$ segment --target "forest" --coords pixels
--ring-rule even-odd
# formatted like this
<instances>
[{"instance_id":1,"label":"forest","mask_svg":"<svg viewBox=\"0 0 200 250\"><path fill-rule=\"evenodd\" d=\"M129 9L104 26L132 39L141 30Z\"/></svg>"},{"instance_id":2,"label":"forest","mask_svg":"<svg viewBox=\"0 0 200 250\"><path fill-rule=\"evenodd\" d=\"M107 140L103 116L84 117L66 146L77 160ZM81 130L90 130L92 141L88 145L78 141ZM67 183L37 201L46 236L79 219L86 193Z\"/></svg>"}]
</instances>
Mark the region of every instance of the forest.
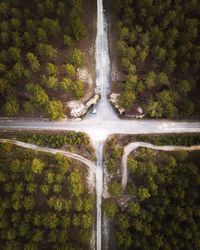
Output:
<instances>
[{"instance_id":1,"label":"forest","mask_svg":"<svg viewBox=\"0 0 200 250\"><path fill-rule=\"evenodd\" d=\"M109 191L111 197L104 202L104 208L107 216L113 219L113 231L116 245L116 249L187 249L198 249L200 246L199 234L200 230L199 216L200 217L199 197L200 179L199 159L200 155L198 151L189 152L185 151L167 152L141 148L133 152L128 160L129 179L122 201L122 190L112 189L111 187Z\"/></svg>"},{"instance_id":2,"label":"forest","mask_svg":"<svg viewBox=\"0 0 200 250\"><path fill-rule=\"evenodd\" d=\"M117 16L116 30L117 38L116 44L118 57L118 63L122 72L124 73L123 82L123 89L118 99L118 103L125 109L126 113L134 112L134 107L141 106L146 117L157 118L198 118L200 114L200 102L199 98L200 88L200 48L199 44L200 36L200 2L197 0L168 0L164 1L156 0L115 0L115 12Z\"/></svg>"},{"instance_id":3,"label":"forest","mask_svg":"<svg viewBox=\"0 0 200 250\"><path fill-rule=\"evenodd\" d=\"M4 132L0 131L0 138L7 139L24 142L37 145L42 147L46 147L65 150L79 154L88 159L94 160L95 156L94 148L93 147L87 134L86 134L82 132L66 131L59 131L61 132L54 131L48 132L50 131L16 131L8 130Z\"/></svg>"},{"instance_id":4,"label":"forest","mask_svg":"<svg viewBox=\"0 0 200 250\"><path fill-rule=\"evenodd\" d=\"M85 56L77 47L77 43L87 34L82 15L82 0L43 0L45 1L33 0L28 1L20 0L3 0L0 4L0 45L1 49L0 56L0 103L1 107L0 114L7 116L27 115L32 116L43 116L55 120L63 118L66 112L64 103L71 99L80 99L84 94L84 84L77 76L77 70L85 65Z\"/></svg>"},{"instance_id":5,"label":"forest","mask_svg":"<svg viewBox=\"0 0 200 250\"><path fill-rule=\"evenodd\" d=\"M81 163L63 156L59 154L55 155L44 153L40 153L33 150L20 148L10 143L0 144L0 153L1 157L0 162L0 245L2 250L12 249L19 250L56 249L71 250L88 249L94 221L94 197L89 191L86 182L87 171L85 166Z\"/></svg>"}]
</instances>

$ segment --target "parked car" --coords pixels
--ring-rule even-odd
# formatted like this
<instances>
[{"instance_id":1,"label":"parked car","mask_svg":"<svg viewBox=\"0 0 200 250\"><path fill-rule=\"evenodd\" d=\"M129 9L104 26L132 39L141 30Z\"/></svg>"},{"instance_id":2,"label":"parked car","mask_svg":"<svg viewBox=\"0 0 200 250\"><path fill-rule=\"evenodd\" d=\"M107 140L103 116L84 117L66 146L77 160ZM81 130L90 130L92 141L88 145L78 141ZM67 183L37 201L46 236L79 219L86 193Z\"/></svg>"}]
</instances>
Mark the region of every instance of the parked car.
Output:
<instances>
[{"instance_id":1,"label":"parked car","mask_svg":"<svg viewBox=\"0 0 200 250\"><path fill-rule=\"evenodd\" d=\"M91 116L92 116L96 115L97 111L96 107L95 109L94 107L93 110L91 112Z\"/></svg>"}]
</instances>

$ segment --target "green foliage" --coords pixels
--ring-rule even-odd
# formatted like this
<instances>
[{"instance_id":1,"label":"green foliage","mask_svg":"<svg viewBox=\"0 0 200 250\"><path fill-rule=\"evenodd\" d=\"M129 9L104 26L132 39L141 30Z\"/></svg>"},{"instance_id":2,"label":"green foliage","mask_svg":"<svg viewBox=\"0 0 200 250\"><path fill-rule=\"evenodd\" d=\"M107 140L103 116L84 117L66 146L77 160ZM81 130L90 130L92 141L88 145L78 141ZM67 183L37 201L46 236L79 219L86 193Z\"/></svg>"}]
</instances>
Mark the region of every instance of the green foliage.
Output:
<instances>
[{"instance_id":1,"label":"green foliage","mask_svg":"<svg viewBox=\"0 0 200 250\"><path fill-rule=\"evenodd\" d=\"M151 149L142 148L137 150L129 159L129 166L130 174L126 194L129 198L125 206L120 206L118 211L114 219L114 226L117 248L122 249L131 249L135 247L138 249L145 249L149 248L156 249L165 248L169 249L183 246L187 248L197 248L199 242L190 237L198 234L198 223L196 220L196 212L199 208L198 200L199 168L198 164L199 160L199 152L174 151L174 152L155 151ZM185 224L187 224L187 233L185 230ZM191 239L189 243L187 239Z\"/></svg>"},{"instance_id":2,"label":"green foliage","mask_svg":"<svg viewBox=\"0 0 200 250\"><path fill-rule=\"evenodd\" d=\"M41 172L42 172L44 167L44 163L38 159L36 157L34 160L33 158L32 165L32 172L35 174L41 174Z\"/></svg>"},{"instance_id":3,"label":"green foliage","mask_svg":"<svg viewBox=\"0 0 200 250\"><path fill-rule=\"evenodd\" d=\"M56 76L57 74L57 69L56 65L55 65L51 63L47 63L45 69L46 67L46 70L49 76Z\"/></svg>"},{"instance_id":4,"label":"green foliage","mask_svg":"<svg viewBox=\"0 0 200 250\"><path fill-rule=\"evenodd\" d=\"M52 120L58 120L63 118L64 116L64 110L62 102L54 100L55 101L52 101L48 102L47 110L48 114L48 115L51 119Z\"/></svg>"},{"instance_id":5,"label":"green foliage","mask_svg":"<svg viewBox=\"0 0 200 250\"><path fill-rule=\"evenodd\" d=\"M105 211L106 216L111 217L111 218L115 216L113 215L115 215L117 211L117 207L115 201L114 201L110 199L105 199L107 200L104 200L102 205L103 207L104 213Z\"/></svg>"},{"instance_id":6,"label":"green foliage","mask_svg":"<svg viewBox=\"0 0 200 250\"><path fill-rule=\"evenodd\" d=\"M0 143L0 154L5 156L0 159L0 195L1 199L0 204L0 244L3 249L33 249L50 248L61 249L65 246L72 246L68 249L89 249L88 241L91 237L93 222L93 217L94 201L87 188L84 182L85 175L83 170L84 168L81 164L69 159L62 155L56 155L38 152L30 149L26 149L6 143ZM74 192L77 183L81 183L82 187L81 192ZM67 172L60 170L68 163ZM60 184L56 182L59 178ZM77 239L77 234L80 235ZM74 193L76 198L74 200Z\"/></svg>"},{"instance_id":7,"label":"green foliage","mask_svg":"<svg viewBox=\"0 0 200 250\"><path fill-rule=\"evenodd\" d=\"M80 40L86 33L85 27L82 18L82 0L74 1L66 1L61 0L57 1L52 0L48 0L41 2L30 0L30 4L24 7L24 3L19 1L8 1L3 0L1 4L0 23L0 46L2 49L0 53L0 88L1 112L7 112L11 116L16 115L18 109L22 107L28 113L45 116L48 115L47 109L47 105L35 104L31 97L32 93L27 93L29 83L33 83L43 89L43 93L44 101L49 100L56 106L54 100L61 98L62 92L57 90L61 88L69 90L66 98L79 98L83 96L82 84L76 78L76 68L84 66L84 57L80 50L75 49L74 45L76 41ZM62 65L66 62L66 72L69 77L73 78L76 84L70 84L69 88L66 84L59 84L64 75ZM16 100L20 105L16 105L16 110L12 109L10 101L13 97L9 87L12 86L12 91L14 91ZM70 46L73 46L72 55L66 58L70 51L62 52ZM68 16L68 20L64 20L64 16ZM74 65L70 65L73 61Z\"/></svg>"},{"instance_id":8,"label":"green foliage","mask_svg":"<svg viewBox=\"0 0 200 250\"><path fill-rule=\"evenodd\" d=\"M49 98L47 94L45 92L40 85L36 84L33 84L31 83L27 85L27 90L29 91L32 96L31 101L33 106L37 108L38 107L45 106L49 100Z\"/></svg>"},{"instance_id":9,"label":"green foliage","mask_svg":"<svg viewBox=\"0 0 200 250\"><path fill-rule=\"evenodd\" d=\"M39 45L37 47L37 51L38 55L42 58L46 58L51 60L55 58L56 54L56 50L49 44L39 43Z\"/></svg>"},{"instance_id":10,"label":"green foliage","mask_svg":"<svg viewBox=\"0 0 200 250\"><path fill-rule=\"evenodd\" d=\"M8 100L4 105L3 108L4 114L10 116L17 115L19 111L19 104L18 104L16 99L14 97L12 100Z\"/></svg>"},{"instance_id":11,"label":"green foliage","mask_svg":"<svg viewBox=\"0 0 200 250\"><path fill-rule=\"evenodd\" d=\"M39 61L36 56L32 53L27 53L26 58L27 61L29 65L31 70L34 72L38 72L40 68L40 64Z\"/></svg>"},{"instance_id":12,"label":"green foliage","mask_svg":"<svg viewBox=\"0 0 200 250\"><path fill-rule=\"evenodd\" d=\"M74 172L70 174L69 179L70 187L70 191L72 195L73 196L77 196L81 195L84 191L84 187L82 182L81 181L81 177L78 171L74 171Z\"/></svg>"},{"instance_id":13,"label":"green foliage","mask_svg":"<svg viewBox=\"0 0 200 250\"><path fill-rule=\"evenodd\" d=\"M72 52L70 59L71 64L75 66L77 68L83 67L85 62L85 59L83 53L78 49L74 49Z\"/></svg>"},{"instance_id":14,"label":"green foliage","mask_svg":"<svg viewBox=\"0 0 200 250\"><path fill-rule=\"evenodd\" d=\"M69 77L74 77L76 74L76 68L71 64L67 64L63 66L65 67L64 68L66 72Z\"/></svg>"},{"instance_id":15,"label":"green foliage","mask_svg":"<svg viewBox=\"0 0 200 250\"><path fill-rule=\"evenodd\" d=\"M121 93L122 99L121 106L128 110L131 108L131 104L127 103L128 96L131 92L135 96L134 103L142 107L148 117L158 118L162 117L167 118L174 118L199 116L199 101L198 96L199 90L199 85L194 84L199 81L200 63L200 57L198 39L199 41L199 34L200 14L198 10L200 6L197 0L191 1L184 5L179 1L175 1L173 5L169 0L162 5L156 1L146 0L143 1L135 0L124 1L118 0L115 6L117 13L118 21L116 25L116 32L117 38L116 45L119 58L119 64L125 76L126 86L129 86L129 91ZM135 85L130 88L131 85L127 79L131 75L137 76L138 80ZM170 97L165 94L170 91ZM161 101L162 98L167 100ZM187 98L187 103L184 102Z\"/></svg>"},{"instance_id":16,"label":"green foliage","mask_svg":"<svg viewBox=\"0 0 200 250\"><path fill-rule=\"evenodd\" d=\"M116 198L120 196L122 191L121 183L120 183L116 181L113 181L109 184L108 189L109 193L113 196L111 197L115 197Z\"/></svg>"},{"instance_id":17,"label":"green foliage","mask_svg":"<svg viewBox=\"0 0 200 250\"><path fill-rule=\"evenodd\" d=\"M126 111L130 111L136 99L136 97L134 93L130 91L127 90L125 91L120 95L119 100L120 105L125 108Z\"/></svg>"}]
</instances>

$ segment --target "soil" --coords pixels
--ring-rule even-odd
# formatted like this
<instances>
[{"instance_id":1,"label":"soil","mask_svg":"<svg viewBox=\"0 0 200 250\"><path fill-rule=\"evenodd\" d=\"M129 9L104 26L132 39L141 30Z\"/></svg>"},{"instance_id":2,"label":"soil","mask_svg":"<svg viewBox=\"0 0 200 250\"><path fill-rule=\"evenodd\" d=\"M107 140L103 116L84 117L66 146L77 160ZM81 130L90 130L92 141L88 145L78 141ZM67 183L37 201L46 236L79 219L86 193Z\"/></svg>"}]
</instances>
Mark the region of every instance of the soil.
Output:
<instances>
[{"instance_id":1,"label":"soil","mask_svg":"<svg viewBox=\"0 0 200 250\"><path fill-rule=\"evenodd\" d=\"M116 14L114 10L113 9L114 4L115 6L115 1L113 0L107 0L103 2L106 10L106 14L108 19L108 33L109 47L111 66L111 76L112 84L113 86L113 82L122 82L125 78L124 74L120 71L118 58L117 53L116 43L117 39L116 30L115 24L116 25L118 19Z\"/></svg>"}]
</instances>

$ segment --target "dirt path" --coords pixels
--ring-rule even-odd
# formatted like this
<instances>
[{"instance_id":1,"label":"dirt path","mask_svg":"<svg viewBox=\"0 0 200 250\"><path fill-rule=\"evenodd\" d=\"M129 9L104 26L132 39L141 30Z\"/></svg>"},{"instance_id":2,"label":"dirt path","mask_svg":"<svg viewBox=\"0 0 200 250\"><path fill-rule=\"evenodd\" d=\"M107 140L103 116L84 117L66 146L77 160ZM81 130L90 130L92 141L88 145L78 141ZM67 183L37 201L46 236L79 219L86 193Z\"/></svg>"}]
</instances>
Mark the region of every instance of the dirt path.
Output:
<instances>
[{"instance_id":1,"label":"dirt path","mask_svg":"<svg viewBox=\"0 0 200 250\"><path fill-rule=\"evenodd\" d=\"M148 148L156 150L165 151L177 151L184 150L189 151L200 150L200 145L187 147L185 146L176 146L170 145L162 146L158 146L151 144L143 142L133 142L124 147L124 153L122 159L122 186L123 190L126 188L128 180L128 176L127 163L128 157L132 151L133 151L140 147Z\"/></svg>"},{"instance_id":2,"label":"dirt path","mask_svg":"<svg viewBox=\"0 0 200 250\"><path fill-rule=\"evenodd\" d=\"M69 158L77 160L81 162L87 166L88 171L87 182L91 193L95 192L94 191L95 185L95 180L94 176L95 168L96 168L95 163L94 163L87 159L81 156L70 152L57 149L54 149L46 147L41 147L33 144L25 143L20 141L16 141L7 139L0 139L0 142L3 143L11 143L17 146L22 147L28 149L32 149L41 152L49 153L54 154L61 154Z\"/></svg>"}]
</instances>

